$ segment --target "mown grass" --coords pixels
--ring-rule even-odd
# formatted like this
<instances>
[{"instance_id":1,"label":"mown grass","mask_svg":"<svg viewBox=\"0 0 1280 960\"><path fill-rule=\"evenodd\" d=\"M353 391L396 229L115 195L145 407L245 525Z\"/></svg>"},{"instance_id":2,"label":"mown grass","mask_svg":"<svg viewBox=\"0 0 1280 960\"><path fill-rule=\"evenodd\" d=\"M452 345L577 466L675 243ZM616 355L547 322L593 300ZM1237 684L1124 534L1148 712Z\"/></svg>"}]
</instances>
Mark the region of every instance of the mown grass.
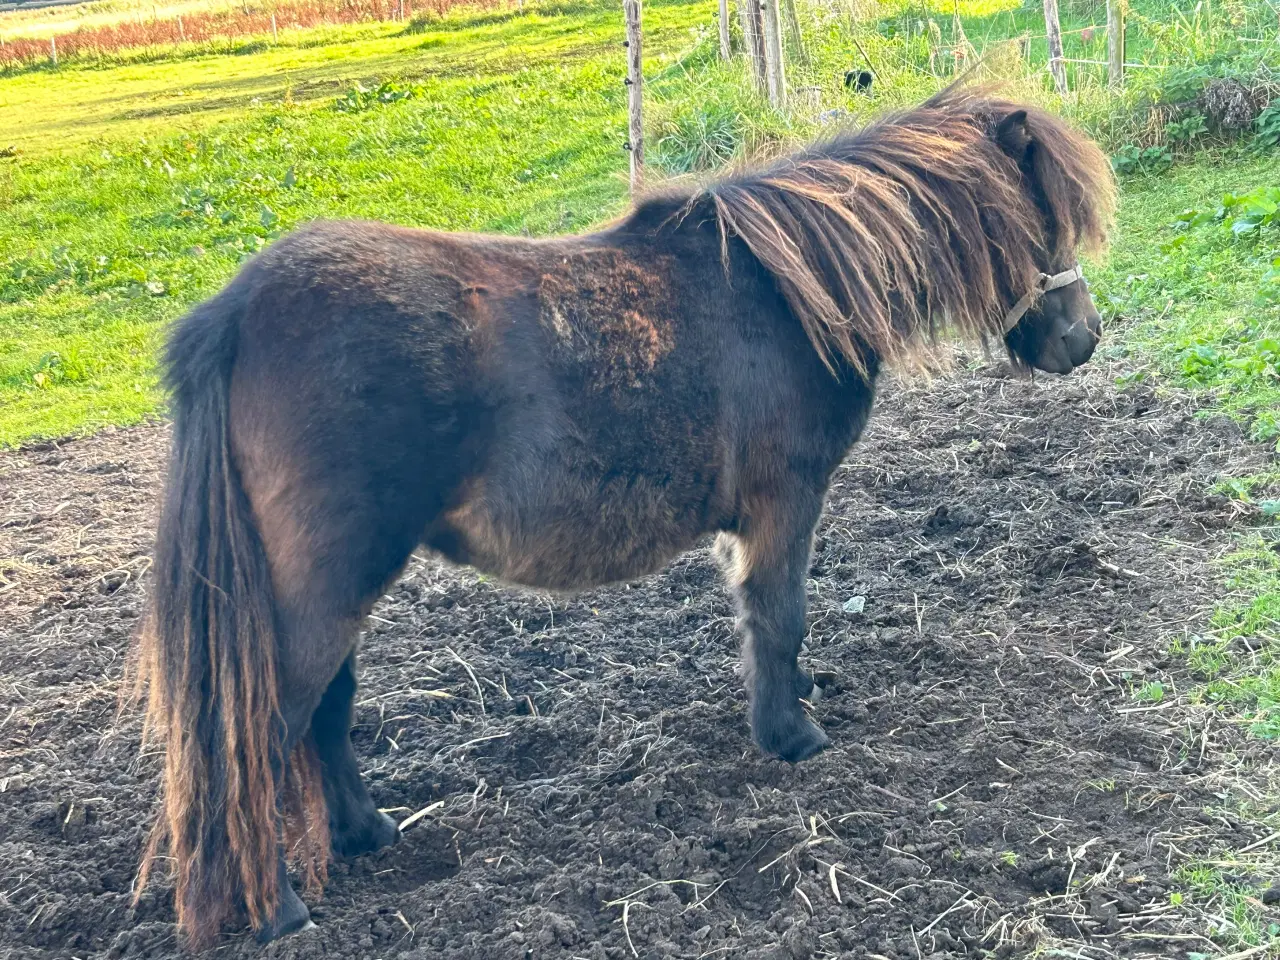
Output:
<instances>
[{"instance_id":1,"label":"mown grass","mask_svg":"<svg viewBox=\"0 0 1280 960\"><path fill-rule=\"evenodd\" d=\"M540 19L516 28L507 19L463 26L449 39L449 53L423 62L434 69L406 82L415 96L354 113L335 111L332 97L314 104L271 102L254 107L232 122L183 124L159 139L140 138L131 120L113 122L114 137L58 153L0 164L0 445L81 432L110 423L132 423L162 408L154 361L165 323L224 283L242 259L297 223L317 218L361 217L454 230L544 233L578 230L619 211L625 202L625 93L615 18L599 8L578 16ZM706 13L706 4L669 3L651 8L678 37ZM409 64L375 45L378 55L341 61L343 71ZM655 28L650 49L655 74L667 59L662 30ZM86 70L85 82L109 88L99 71ZM266 55L251 73L264 77L273 61ZM521 47L510 44L509 30L524 30Z\"/></svg>"},{"instance_id":2,"label":"mown grass","mask_svg":"<svg viewBox=\"0 0 1280 960\"><path fill-rule=\"evenodd\" d=\"M436 22L363 24L284 33L278 43L249 39L232 43L232 54L210 54L197 48L169 50L163 58L148 59L150 51L137 51L138 62L100 65L91 62L0 76L0 143L31 159L91 146L98 139L167 138L242 119L260 104L301 104L330 98L353 81L395 76L407 79L472 81L479 86L526 68L579 63L620 64L618 18L611 5L600 3L546 2L525 11L461 12ZM686 44L690 28L706 22L711 7L705 1L655 4L647 37L652 56Z\"/></svg>"},{"instance_id":3,"label":"mown grass","mask_svg":"<svg viewBox=\"0 0 1280 960\"><path fill-rule=\"evenodd\" d=\"M1111 321L1114 342L1103 349L1114 355L1126 355L1135 370L1125 380L1147 379L1199 393L1208 412L1224 412L1239 419L1254 442L1275 446L1280 439L1280 304L1269 272L1280 253L1280 232L1267 225L1248 230L1239 206L1232 216L1230 197L1252 194L1266 207L1266 188L1280 187L1280 158L1239 148L1195 154L1162 174L1124 181L1120 228L1107 266L1090 274L1095 294ZM1280 526L1276 526L1280 475L1222 477L1215 492L1254 503L1260 521L1225 560L1228 590L1203 632L1172 639L1171 650L1189 669L1196 683L1184 692L1190 701L1211 707L1227 723L1238 725L1247 737L1271 744L1280 739ZM1280 880L1280 859L1272 842L1242 855L1229 848L1182 865L1177 876L1182 885L1172 903L1208 918L1205 933L1230 949L1280 948L1280 927L1258 898L1258 887ZM1253 821L1270 833L1280 828L1275 794L1223 794L1223 803L1237 819ZM1198 225L1188 211L1206 214ZM1267 778L1265 769L1247 776Z\"/></svg>"}]
</instances>

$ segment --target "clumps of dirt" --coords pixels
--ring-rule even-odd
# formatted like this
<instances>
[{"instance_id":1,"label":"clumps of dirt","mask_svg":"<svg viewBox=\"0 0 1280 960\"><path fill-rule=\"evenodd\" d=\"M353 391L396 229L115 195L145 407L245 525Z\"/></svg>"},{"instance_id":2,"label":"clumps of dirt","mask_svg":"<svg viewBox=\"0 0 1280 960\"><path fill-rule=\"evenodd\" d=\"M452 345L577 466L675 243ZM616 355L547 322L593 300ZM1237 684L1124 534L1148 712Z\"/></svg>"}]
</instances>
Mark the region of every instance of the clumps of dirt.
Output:
<instances>
[{"instance_id":1,"label":"clumps of dirt","mask_svg":"<svg viewBox=\"0 0 1280 960\"><path fill-rule=\"evenodd\" d=\"M556 335L561 354L590 375L587 383L599 391L611 387L635 388L643 385L657 364L674 346L673 318L677 313L668 283L662 276L631 261L615 249L568 254L558 269L541 277L538 290L541 321Z\"/></svg>"},{"instance_id":2,"label":"clumps of dirt","mask_svg":"<svg viewBox=\"0 0 1280 960\"><path fill-rule=\"evenodd\" d=\"M1117 392L1105 369L1068 379L1018 380L986 366L915 389L888 382L868 435L838 472L813 556L806 659L827 687L814 711L834 746L798 768L760 757L749 742L732 610L707 549L691 552L658 576L565 600L516 591L420 558L374 612L364 644L355 740L377 802L400 819L416 818L397 847L332 868L329 890L313 909L318 928L261 949L239 934L220 946L220 956L430 960L885 957L890 960L1004 957L1057 949L1067 956L1172 957L1203 946L1199 920L1170 904L1171 868L1229 838L1237 847L1262 837L1228 812L1204 815L1229 776L1220 759L1239 743L1231 726L1133 699L1136 684L1184 679L1167 643L1201 624L1219 587L1210 560L1251 517L1248 508L1207 492L1220 474L1260 470L1265 459L1229 421L1198 418L1188 402L1139 387ZM155 755L137 756L137 719L113 720L125 639L143 599L139 581L165 441L163 429L145 428L0 458L0 556L8 567L0 661L0 895L0 955L40 958L172 957L177 951L168 892L155 887L133 908L130 887L154 797ZM113 570L131 575L104 591Z\"/></svg>"}]
</instances>

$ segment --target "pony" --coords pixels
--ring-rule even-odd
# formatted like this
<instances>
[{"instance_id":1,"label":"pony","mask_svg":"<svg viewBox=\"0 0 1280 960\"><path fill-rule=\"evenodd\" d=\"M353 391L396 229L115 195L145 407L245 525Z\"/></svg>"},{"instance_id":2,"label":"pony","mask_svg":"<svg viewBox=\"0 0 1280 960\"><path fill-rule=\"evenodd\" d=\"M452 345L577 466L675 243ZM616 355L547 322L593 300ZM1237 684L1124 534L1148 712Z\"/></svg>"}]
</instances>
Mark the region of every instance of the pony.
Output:
<instances>
[{"instance_id":1,"label":"pony","mask_svg":"<svg viewBox=\"0 0 1280 960\"><path fill-rule=\"evenodd\" d=\"M207 946L227 921L246 918L263 943L309 925L309 912L288 879L286 853L297 854L309 883L322 884L329 856L352 857L397 841L397 825L372 802L350 741L360 624L419 547L517 585L563 592L645 576L712 533L738 608L751 734L763 753L795 763L815 755L829 742L807 712L818 691L797 662L806 623L805 578L829 480L868 422L878 373L892 365L921 366L945 329L1003 345L1017 368L1065 374L1090 359L1102 327L1076 257L1105 247L1116 197L1109 164L1094 144L1053 115L976 88L951 87L918 106L829 138L771 164L701 185L657 191L597 233L545 239L443 233L365 222L314 223L278 240L175 325L165 354L174 430L148 609L135 649L138 681L146 688L147 735L166 744L160 807L137 880L141 891L157 858L174 865L177 925L191 947Z\"/></svg>"}]
</instances>

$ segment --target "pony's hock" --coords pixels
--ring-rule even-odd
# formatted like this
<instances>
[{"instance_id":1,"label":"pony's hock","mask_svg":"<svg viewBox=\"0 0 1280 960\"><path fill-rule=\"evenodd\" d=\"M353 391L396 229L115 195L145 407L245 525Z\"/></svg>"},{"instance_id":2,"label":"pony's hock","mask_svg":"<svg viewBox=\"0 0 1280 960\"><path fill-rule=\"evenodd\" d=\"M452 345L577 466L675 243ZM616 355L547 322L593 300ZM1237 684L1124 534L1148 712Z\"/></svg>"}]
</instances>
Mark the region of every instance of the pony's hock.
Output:
<instances>
[{"instance_id":1,"label":"pony's hock","mask_svg":"<svg viewBox=\"0 0 1280 960\"><path fill-rule=\"evenodd\" d=\"M156 544L152 605L137 654L150 690L149 723L167 735L164 804L140 877L162 852L175 865L177 922L193 945L207 944L241 907L263 940L301 928L309 921L284 872L285 838L311 884L322 882L329 854L354 855L395 841L396 831L368 795L350 740L358 627L419 546L516 584L566 591L644 576L712 532L739 614L752 735L763 750L794 763L821 751L828 739L805 712L815 681L799 668L812 538L831 476L867 423L880 370L923 360L944 323L974 338L1002 338L1014 364L1064 373L1090 358L1101 322L1082 280L1046 285L1104 243L1114 196L1109 166L1099 150L1052 115L963 89L950 89L918 107L800 152L771 167L696 189L658 194L600 233L547 240L443 234L358 222L315 224L280 240L175 327L166 356L175 423L167 489Z\"/></svg>"}]
</instances>

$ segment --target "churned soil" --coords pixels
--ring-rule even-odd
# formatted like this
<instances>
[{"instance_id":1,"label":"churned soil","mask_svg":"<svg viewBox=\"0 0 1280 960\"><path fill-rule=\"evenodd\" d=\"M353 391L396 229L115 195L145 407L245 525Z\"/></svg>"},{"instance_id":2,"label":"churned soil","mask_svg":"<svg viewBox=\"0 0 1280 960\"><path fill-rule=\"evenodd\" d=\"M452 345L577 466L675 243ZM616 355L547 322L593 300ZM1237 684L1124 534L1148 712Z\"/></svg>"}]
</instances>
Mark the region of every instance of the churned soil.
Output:
<instances>
[{"instance_id":1,"label":"churned soil","mask_svg":"<svg viewBox=\"0 0 1280 960\"><path fill-rule=\"evenodd\" d=\"M962 361L958 371L927 384L886 383L868 434L839 470L813 556L807 660L826 688L814 712L834 746L797 768L761 757L749 742L731 606L706 546L638 582L567 598L529 594L420 558L374 612L363 645L356 741L377 803L409 824L396 847L332 868L328 891L313 905L316 929L263 948L229 931L218 956L293 958L873 958L1005 957L1070 946L1063 956L1181 957L1214 950L1170 899L1173 872L1185 859L1261 838L1254 827L1211 808L1248 743L1173 697L1157 702L1133 695L1150 680L1174 689L1186 679L1168 644L1202 627L1221 586L1212 560L1253 517L1251 507L1209 492L1219 475L1260 470L1267 462L1230 421L1198 416L1190 399L1140 385L1120 390L1105 365L1071 378L1018 379L999 365ZM123 661L146 591L149 541L168 434L160 425L0 455L0 957L168 957L178 955L169 890L156 883L134 907L130 890L155 796L156 749L140 753L138 716L116 711Z\"/></svg>"}]
</instances>

